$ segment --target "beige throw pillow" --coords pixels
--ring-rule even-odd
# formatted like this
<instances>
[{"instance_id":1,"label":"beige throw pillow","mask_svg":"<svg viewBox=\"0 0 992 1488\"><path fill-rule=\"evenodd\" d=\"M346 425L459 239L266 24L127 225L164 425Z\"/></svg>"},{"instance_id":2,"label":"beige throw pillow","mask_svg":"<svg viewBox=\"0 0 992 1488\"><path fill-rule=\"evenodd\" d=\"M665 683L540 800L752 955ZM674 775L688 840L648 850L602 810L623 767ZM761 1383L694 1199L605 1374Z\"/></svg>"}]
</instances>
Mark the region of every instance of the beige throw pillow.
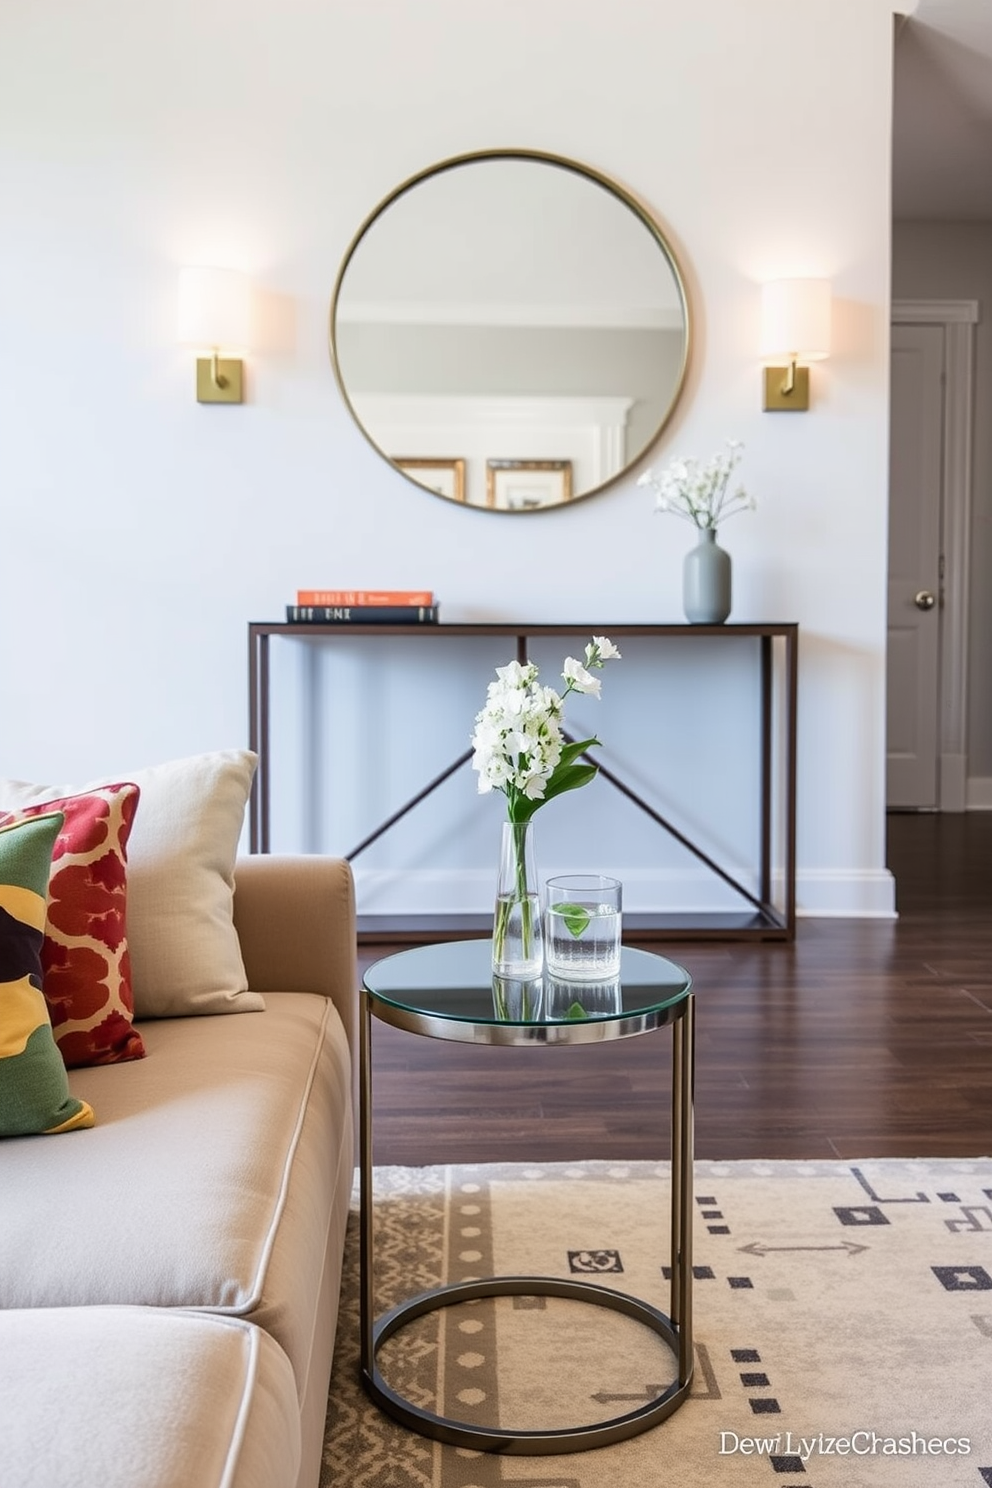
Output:
<instances>
[{"instance_id":1,"label":"beige throw pillow","mask_svg":"<svg viewBox=\"0 0 992 1488\"><path fill-rule=\"evenodd\" d=\"M228 750L193 756L112 777L137 783L140 795L128 847L127 880L127 927L136 1018L143 1018L262 1010L265 1002L260 994L248 991L246 974L233 919L234 864L257 756L247 750ZM106 786L109 778L73 786L44 786L0 778L0 808L9 810Z\"/></svg>"}]
</instances>

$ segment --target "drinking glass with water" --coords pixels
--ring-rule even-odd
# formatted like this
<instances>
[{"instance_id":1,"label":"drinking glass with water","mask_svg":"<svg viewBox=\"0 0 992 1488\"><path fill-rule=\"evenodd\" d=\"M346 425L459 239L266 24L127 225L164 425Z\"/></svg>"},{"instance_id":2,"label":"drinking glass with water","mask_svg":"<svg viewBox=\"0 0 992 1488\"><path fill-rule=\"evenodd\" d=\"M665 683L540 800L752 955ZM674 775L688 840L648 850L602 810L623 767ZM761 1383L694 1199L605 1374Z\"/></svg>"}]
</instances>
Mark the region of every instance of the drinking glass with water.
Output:
<instances>
[{"instance_id":1,"label":"drinking glass with water","mask_svg":"<svg viewBox=\"0 0 992 1488\"><path fill-rule=\"evenodd\" d=\"M545 955L547 972L564 981L603 981L618 975L620 967L622 888L620 881L599 874L569 874L547 879L545 906Z\"/></svg>"}]
</instances>

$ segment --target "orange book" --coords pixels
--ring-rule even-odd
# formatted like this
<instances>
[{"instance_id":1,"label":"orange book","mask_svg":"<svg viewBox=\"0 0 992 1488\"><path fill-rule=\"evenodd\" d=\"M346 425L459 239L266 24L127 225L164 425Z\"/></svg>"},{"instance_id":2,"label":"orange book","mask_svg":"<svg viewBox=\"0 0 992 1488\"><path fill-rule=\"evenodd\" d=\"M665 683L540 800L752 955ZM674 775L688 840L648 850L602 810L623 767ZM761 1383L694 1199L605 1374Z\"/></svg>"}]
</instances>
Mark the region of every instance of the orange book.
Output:
<instances>
[{"instance_id":1,"label":"orange book","mask_svg":"<svg viewBox=\"0 0 992 1488\"><path fill-rule=\"evenodd\" d=\"M303 606L333 606L372 607L402 605L427 606L434 604L434 596L432 591L385 590L381 591L301 589L297 591L296 604Z\"/></svg>"}]
</instances>

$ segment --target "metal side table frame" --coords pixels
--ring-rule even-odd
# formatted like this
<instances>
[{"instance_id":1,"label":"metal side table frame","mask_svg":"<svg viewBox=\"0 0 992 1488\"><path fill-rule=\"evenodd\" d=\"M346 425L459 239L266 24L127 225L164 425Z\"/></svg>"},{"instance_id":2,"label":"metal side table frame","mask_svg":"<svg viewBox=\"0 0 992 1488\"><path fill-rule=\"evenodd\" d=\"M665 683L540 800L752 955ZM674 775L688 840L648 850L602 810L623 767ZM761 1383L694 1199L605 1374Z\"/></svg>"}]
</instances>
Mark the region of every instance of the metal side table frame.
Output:
<instances>
[{"instance_id":1,"label":"metal side table frame","mask_svg":"<svg viewBox=\"0 0 992 1488\"><path fill-rule=\"evenodd\" d=\"M677 1410L689 1393L693 1373L692 1294L694 999L688 979L679 1000L612 1020L542 1023L481 1022L438 1015L429 1010L387 1001L364 985L361 994L360 1045L360 1308L361 1378L367 1393L388 1415L419 1434L454 1446L513 1455L563 1454L616 1444L655 1426ZM414 1034L453 1041L500 1045L559 1045L629 1037L672 1026L670 1314L666 1315L641 1299L595 1284L551 1277L505 1276L436 1287L406 1300L375 1318L372 1126L372 1023L374 1018ZM464 1302L512 1295L554 1296L604 1307L635 1319L664 1340L677 1360L677 1378L652 1402L607 1420L552 1431L482 1427L437 1414L410 1403L386 1382L376 1361L379 1348L408 1322L434 1310ZM384 960L391 962L448 948L422 947ZM652 953L624 949L624 959L652 957ZM385 962L379 961L366 974L366 979Z\"/></svg>"}]
</instances>

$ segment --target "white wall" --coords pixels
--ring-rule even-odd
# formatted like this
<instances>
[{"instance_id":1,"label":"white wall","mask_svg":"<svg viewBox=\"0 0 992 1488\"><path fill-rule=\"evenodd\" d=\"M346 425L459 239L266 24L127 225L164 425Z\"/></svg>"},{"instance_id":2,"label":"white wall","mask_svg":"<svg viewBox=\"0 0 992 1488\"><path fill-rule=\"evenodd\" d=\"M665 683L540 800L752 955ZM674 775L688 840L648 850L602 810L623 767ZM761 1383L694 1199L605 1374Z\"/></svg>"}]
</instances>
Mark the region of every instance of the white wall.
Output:
<instances>
[{"instance_id":1,"label":"white wall","mask_svg":"<svg viewBox=\"0 0 992 1488\"><path fill-rule=\"evenodd\" d=\"M969 604L968 804L992 809L992 691L987 680L992 674L992 591L986 579L992 570L992 423L985 413L992 399L992 222L951 223L896 221L893 232L893 296L902 299L973 299L979 301L979 321L975 329L975 403Z\"/></svg>"},{"instance_id":2,"label":"white wall","mask_svg":"<svg viewBox=\"0 0 992 1488\"><path fill-rule=\"evenodd\" d=\"M582 0L419 0L178 0L154 9L120 0L36 0L0 11L0 473L5 580L0 588L2 773L62 782L246 740L246 622L279 616L298 585L434 586L448 619L678 620L687 527L656 516L632 477L567 511L516 519L464 511L416 490L381 462L351 423L333 382L327 351L327 311L336 268L360 220L398 182L436 160L474 148L516 144L585 160L637 194L665 226L686 273L695 321L695 352L682 408L651 458L711 453L729 436L746 442L744 474L760 509L726 530L735 565L735 619L796 619L802 624L799 837L801 905L850 913L890 910L892 886L884 869L884 721L891 8L885 0L632 1L613 7ZM265 301L266 342L251 356L249 402L241 408L203 408L193 401L191 356L173 344L176 269L184 262L228 263L250 271ZM835 356L813 372L814 411L794 418L760 413L757 286L766 277L825 274L836 286ZM688 675L663 700L672 730L687 715L733 751L718 696ZM415 754L432 754L430 705L439 675L414 708L384 720ZM357 666L336 714L355 738L371 674ZM488 679L489 659L463 663L474 697L457 708L466 735ZM715 766L690 762L677 794L694 812ZM500 804L472 802L489 816L476 858L481 871L493 860ZM475 791L464 775L456 815Z\"/></svg>"}]
</instances>

